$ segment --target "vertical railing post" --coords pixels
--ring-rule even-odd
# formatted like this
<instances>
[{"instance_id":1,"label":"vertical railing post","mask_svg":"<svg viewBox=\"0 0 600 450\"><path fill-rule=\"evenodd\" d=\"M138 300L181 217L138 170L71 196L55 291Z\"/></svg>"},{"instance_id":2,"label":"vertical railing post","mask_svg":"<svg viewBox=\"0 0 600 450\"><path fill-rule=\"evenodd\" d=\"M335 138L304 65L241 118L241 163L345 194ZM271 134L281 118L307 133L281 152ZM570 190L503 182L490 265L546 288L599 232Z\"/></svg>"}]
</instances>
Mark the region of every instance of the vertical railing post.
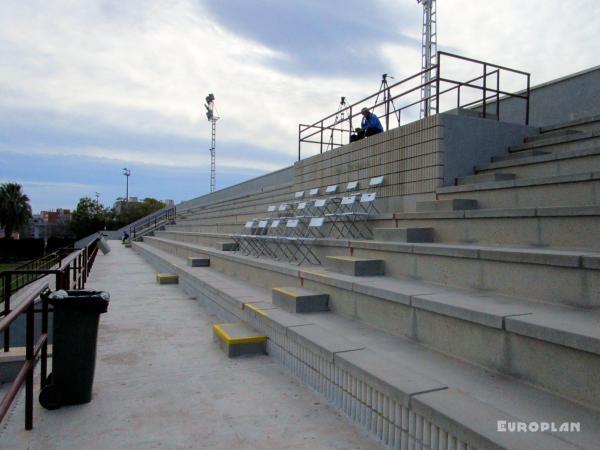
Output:
<instances>
[{"instance_id":1,"label":"vertical railing post","mask_svg":"<svg viewBox=\"0 0 600 450\"><path fill-rule=\"evenodd\" d=\"M440 94L440 83L441 69L440 71L441 65L441 55L442 54L438 55L438 59L436 69L436 114L439 114L439 110L440 104L439 100Z\"/></svg>"},{"instance_id":2,"label":"vertical railing post","mask_svg":"<svg viewBox=\"0 0 600 450\"><path fill-rule=\"evenodd\" d=\"M352 110L352 106L350 106L349 111L349 141L350 143L350 138L352 135L353 130L352 123L353 114Z\"/></svg>"},{"instance_id":3,"label":"vertical railing post","mask_svg":"<svg viewBox=\"0 0 600 450\"><path fill-rule=\"evenodd\" d=\"M4 276L4 318L10 313L10 307L11 285L11 274L7 272ZM4 331L4 352L8 352L10 349L10 325Z\"/></svg>"},{"instance_id":4,"label":"vertical railing post","mask_svg":"<svg viewBox=\"0 0 600 450\"><path fill-rule=\"evenodd\" d=\"M320 140L320 152L322 155L323 151L323 136L324 132L323 123L323 119L321 122Z\"/></svg>"},{"instance_id":5,"label":"vertical railing post","mask_svg":"<svg viewBox=\"0 0 600 450\"><path fill-rule=\"evenodd\" d=\"M46 340L43 345L41 351L41 370L40 374L41 378L40 383L42 388L46 386L47 372L47 355L48 333L48 303L46 298L43 294L41 297L42 303L42 308L41 331L42 335L46 334Z\"/></svg>"},{"instance_id":6,"label":"vertical railing post","mask_svg":"<svg viewBox=\"0 0 600 450\"><path fill-rule=\"evenodd\" d=\"M486 106L487 98L487 64L483 62L483 118L486 118L487 114L486 115L487 109L487 104Z\"/></svg>"},{"instance_id":7,"label":"vertical railing post","mask_svg":"<svg viewBox=\"0 0 600 450\"><path fill-rule=\"evenodd\" d=\"M496 92L496 113L497 119L499 122L500 118L500 69L497 69Z\"/></svg>"},{"instance_id":8,"label":"vertical railing post","mask_svg":"<svg viewBox=\"0 0 600 450\"><path fill-rule=\"evenodd\" d=\"M25 429L30 431L33 427L33 394L34 372L34 322L34 302L33 300L27 309L26 316L26 360L30 365L26 380L25 419Z\"/></svg>"},{"instance_id":9,"label":"vertical railing post","mask_svg":"<svg viewBox=\"0 0 600 450\"><path fill-rule=\"evenodd\" d=\"M530 106L530 74L527 74L527 90L526 109L526 117L525 124L529 126Z\"/></svg>"},{"instance_id":10,"label":"vertical railing post","mask_svg":"<svg viewBox=\"0 0 600 450\"><path fill-rule=\"evenodd\" d=\"M301 124L299 124L298 127L298 161L302 160L301 159Z\"/></svg>"}]
</instances>

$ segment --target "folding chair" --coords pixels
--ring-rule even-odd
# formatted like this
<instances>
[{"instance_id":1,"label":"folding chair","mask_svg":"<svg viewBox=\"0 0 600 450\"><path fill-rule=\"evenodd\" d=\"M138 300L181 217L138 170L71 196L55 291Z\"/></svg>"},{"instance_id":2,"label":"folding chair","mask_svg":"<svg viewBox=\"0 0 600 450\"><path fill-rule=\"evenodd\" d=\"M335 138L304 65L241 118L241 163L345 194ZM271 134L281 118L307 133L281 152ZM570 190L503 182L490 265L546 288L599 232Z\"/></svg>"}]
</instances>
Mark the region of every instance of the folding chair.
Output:
<instances>
[{"instance_id":1,"label":"folding chair","mask_svg":"<svg viewBox=\"0 0 600 450\"><path fill-rule=\"evenodd\" d=\"M296 191L294 195L294 199L297 200L302 199L304 197L305 191Z\"/></svg>"},{"instance_id":2,"label":"folding chair","mask_svg":"<svg viewBox=\"0 0 600 450\"><path fill-rule=\"evenodd\" d=\"M371 235L370 231L367 224L368 218L375 212L379 212L375 206L376 193L363 193L358 202L358 207L353 211L345 215L344 219L347 229L354 238L366 238Z\"/></svg>"},{"instance_id":3,"label":"folding chair","mask_svg":"<svg viewBox=\"0 0 600 450\"><path fill-rule=\"evenodd\" d=\"M311 236L303 236L287 237L283 239L292 247L290 254L289 262L296 265L301 265L304 261L308 261L311 264L320 265L320 261L309 245L309 243L313 243L319 238L315 237L318 233L322 238L323 234L321 230L324 224L325 218L323 217L316 217L311 219L308 225L308 229Z\"/></svg>"},{"instance_id":4,"label":"folding chair","mask_svg":"<svg viewBox=\"0 0 600 450\"><path fill-rule=\"evenodd\" d=\"M383 185L384 179L383 175L378 177L375 177L370 179L369 184L369 188L374 188Z\"/></svg>"},{"instance_id":5,"label":"folding chair","mask_svg":"<svg viewBox=\"0 0 600 450\"><path fill-rule=\"evenodd\" d=\"M254 233L256 225L256 221L247 221L244 226L242 233L236 235L232 235L232 238L238 246L238 251L243 254L247 256L251 254L254 249L254 245L251 239Z\"/></svg>"},{"instance_id":6,"label":"folding chair","mask_svg":"<svg viewBox=\"0 0 600 450\"><path fill-rule=\"evenodd\" d=\"M359 182L357 181L351 181L347 183L346 187L346 191L348 192L352 192L357 190L359 185Z\"/></svg>"},{"instance_id":7,"label":"folding chair","mask_svg":"<svg viewBox=\"0 0 600 450\"><path fill-rule=\"evenodd\" d=\"M285 203L282 203L278 208L278 216L281 217L287 217L290 213L289 214L290 205Z\"/></svg>"},{"instance_id":8,"label":"folding chair","mask_svg":"<svg viewBox=\"0 0 600 450\"><path fill-rule=\"evenodd\" d=\"M318 195L319 189L320 188L313 188L309 190L309 197L313 197Z\"/></svg>"},{"instance_id":9,"label":"folding chair","mask_svg":"<svg viewBox=\"0 0 600 450\"><path fill-rule=\"evenodd\" d=\"M350 216L355 213L357 195L349 195L341 198L341 200L336 211L324 215L330 220L332 227L331 231L338 231L338 238L344 238L347 231L354 237L350 223Z\"/></svg>"}]
</instances>

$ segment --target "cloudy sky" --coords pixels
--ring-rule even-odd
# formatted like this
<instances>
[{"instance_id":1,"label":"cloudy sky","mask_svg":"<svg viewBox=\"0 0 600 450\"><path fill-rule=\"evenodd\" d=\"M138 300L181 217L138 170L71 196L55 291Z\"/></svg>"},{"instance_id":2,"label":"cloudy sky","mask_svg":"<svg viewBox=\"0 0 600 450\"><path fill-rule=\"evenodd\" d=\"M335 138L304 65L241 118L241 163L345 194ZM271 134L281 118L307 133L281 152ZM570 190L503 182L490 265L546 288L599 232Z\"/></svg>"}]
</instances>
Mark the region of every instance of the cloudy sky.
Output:
<instances>
[{"instance_id":1,"label":"cloudy sky","mask_svg":"<svg viewBox=\"0 0 600 450\"><path fill-rule=\"evenodd\" d=\"M223 187L293 163L296 157L298 123L312 122L336 110L341 94L354 101L377 90L382 72L401 77L420 71L420 31L421 9L414 0L212 0L1 0L0 9L0 182L13 181L21 183L32 201L33 211L60 207L73 208L80 197L100 194L101 201L108 205L125 192L124 166L131 169L130 195L182 201L208 192L210 127L204 114L203 99L210 92L215 93L219 116L217 139L217 188ZM534 85L598 64L600 3L596 0L488 0L484 1L438 0L439 48L531 72Z\"/></svg>"}]
</instances>

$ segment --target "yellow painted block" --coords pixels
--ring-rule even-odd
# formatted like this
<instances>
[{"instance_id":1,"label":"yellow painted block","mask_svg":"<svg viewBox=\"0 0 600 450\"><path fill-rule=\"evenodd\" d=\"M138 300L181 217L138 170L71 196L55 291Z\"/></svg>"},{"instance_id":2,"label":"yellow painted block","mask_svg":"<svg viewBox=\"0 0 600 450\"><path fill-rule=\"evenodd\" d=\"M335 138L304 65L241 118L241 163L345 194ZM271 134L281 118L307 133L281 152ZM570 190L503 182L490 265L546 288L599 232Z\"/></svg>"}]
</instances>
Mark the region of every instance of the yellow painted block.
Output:
<instances>
[{"instance_id":1,"label":"yellow painted block","mask_svg":"<svg viewBox=\"0 0 600 450\"><path fill-rule=\"evenodd\" d=\"M297 293L281 288L276 287L272 289L283 294L289 296L296 298L300 296Z\"/></svg>"},{"instance_id":2,"label":"yellow painted block","mask_svg":"<svg viewBox=\"0 0 600 450\"><path fill-rule=\"evenodd\" d=\"M213 324L213 332L218 335L226 344L230 345L254 343L259 343L266 342L268 336L251 334L245 332L239 333L239 324Z\"/></svg>"},{"instance_id":3,"label":"yellow painted block","mask_svg":"<svg viewBox=\"0 0 600 450\"><path fill-rule=\"evenodd\" d=\"M267 313L263 310L250 303L246 303L244 306L252 310L261 315L266 316L267 316Z\"/></svg>"},{"instance_id":4,"label":"yellow painted block","mask_svg":"<svg viewBox=\"0 0 600 450\"><path fill-rule=\"evenodd\" d=\"M177 284L178 282L178 275L174 274L171 274L157 273L156 278L158 283L161 284Z\"/></svg>"}]
</instances>

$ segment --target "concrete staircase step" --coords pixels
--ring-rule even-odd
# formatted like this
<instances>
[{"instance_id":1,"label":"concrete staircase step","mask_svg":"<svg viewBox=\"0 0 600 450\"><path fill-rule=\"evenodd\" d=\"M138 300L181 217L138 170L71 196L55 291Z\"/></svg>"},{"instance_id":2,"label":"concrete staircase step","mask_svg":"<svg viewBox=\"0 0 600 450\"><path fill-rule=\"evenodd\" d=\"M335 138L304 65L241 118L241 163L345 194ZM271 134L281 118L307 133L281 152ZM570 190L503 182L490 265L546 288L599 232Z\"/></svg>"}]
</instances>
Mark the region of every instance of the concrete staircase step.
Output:
<instances>
[{"instance_id":1,"label":"concrete staircase step","mask_svg":"<svg viewBox=\"0 0 600 450\"><path fill-rule=\"evenodd\" d=\"M329 295L309 289L294 287L274 287L272 290L272 300L274 304L289 312L296 313L304 313L329 311L328 305Z\"/></svg>"},{"instance_id":2,"label":"concrete staircase step","mask_svg":"<svg viewBox=\"0 0 600 450\"><path fill-rule=\"evenodd\" d=\"M238 244L233 242L219 242L215 243L215 249L222 251L237 251L238 249Z\"/></svg>"},{"instance_id":3,"label":"concrete staircase step","mask_svg":"<svg viewBox=\"0 0 600 450\"><path fill-rule=\"evenodd\" d=\"M416 212L442 211L447 211L470 210L478 208L477 200L467 199L450 199L446 200L423 201L416 203Z\"/></svg>"},{"instance_id":4,"label":"concrete staircase step","mask_svg":"<svg viewBox=\"0 0 600 450\"><path fill-rule=\"evenodd\" d=\"M347 256L327 256L325 260L325 264L328 269L334 272L354 276L371 276L384 275L385 271L384 261L380 259L363 258Z\"/></svg>"},{"instance_id":5,"label":"concrete staircase step","mask_svg":"<svg viewBox=\"0 0 600 450\"><path fill-rule=\"evenodd\" d=\"M257 332L245 323L239 322L237 323L222 323L213 325L213 339L230 358L250 354L266 354L266 348L267 336Z\"/></svg>"},{"instance_id":6,"label":"concrete staircase step","mask_svg":"<svg viewBox=\"0 0 600 450\"><path fill-rule=\"evenodd\" d=\"M162 285L171 284L178 284L179 280L178 279L178 275L174 274L161 273L157 273L156 276L157 283Z\"/></svg>"},{"instance_id":7,"label":"concrete staircase step","mask_svg":"<svg viewBox=\"0 0 600 450\"><path fill-rule=\"evenodd\" d=\"M413 243L418 242L434 242L434 228L376 228L373 230L374 240L379 241L389 241Z\"/></svg>"},{"instance_id":8,"label":"concrete staircase step","mask_svg":"<svg viewBox=\"0 0 600 450\"><path fill-rule=\"evenodd\" d=\"M210 258L200 257L188 257L187 260L187 265L193 267L206 267L210 266Z\"/></svg>"},{"instance_id":9,"label":"concrete staircase step","mask_svg":"<svg viewBox=\"0 0 600 450\"><path fill-rule=\"evenodd\" d=\"M560 129L555 131L542 133L541 134L527 137L524 140L525 143L537 142L542 141L546 139L564 136L577 134L583 132L579 130L573 129L566 128L568 129Z\"/></svg>"},{"instance_id":10,"label":"concrete staircase step","mask_svg":"<svg viewBox=\"0 0 600 450\"><path fill-rule=\"evenodd\" d=\"M545 151L539 150L528 150L516 153L511 153L504 155L499 156L495 156L491 158L492 163L506 161L518 160L518 159L530 157L535 156L546 155L550 153Z\"/></svg>"},{"instance_id":11,"label":"concrete staircase step","mask_svg":"<svg viewBox=\"0 0 600 450\"><path fill-rule=\"evenodd\" d=\"M587 141L593 143L597 141L600 136L600 131L596 130L596 131L581 132L577 133L555 136L548 136L547 138L531 142L527 142L519 145L509 147L508 151L512 153L536 148L551 147L559 147L563 148L567 145L569 147Z\"/></svg>"},{"instance_id":12,"label":"concrete staircase step","mask_svg":"<svg viewBox=\"0 0 600 450\"><path fill-rule=\"evenodd\" d=\"M492 173L486 173L478 174L462 177L456 178L456 185L467 185L491 182L504 181L511 180L515 179L515 175L511 173L494 172Z\"/></svg>"}]
</instances>

